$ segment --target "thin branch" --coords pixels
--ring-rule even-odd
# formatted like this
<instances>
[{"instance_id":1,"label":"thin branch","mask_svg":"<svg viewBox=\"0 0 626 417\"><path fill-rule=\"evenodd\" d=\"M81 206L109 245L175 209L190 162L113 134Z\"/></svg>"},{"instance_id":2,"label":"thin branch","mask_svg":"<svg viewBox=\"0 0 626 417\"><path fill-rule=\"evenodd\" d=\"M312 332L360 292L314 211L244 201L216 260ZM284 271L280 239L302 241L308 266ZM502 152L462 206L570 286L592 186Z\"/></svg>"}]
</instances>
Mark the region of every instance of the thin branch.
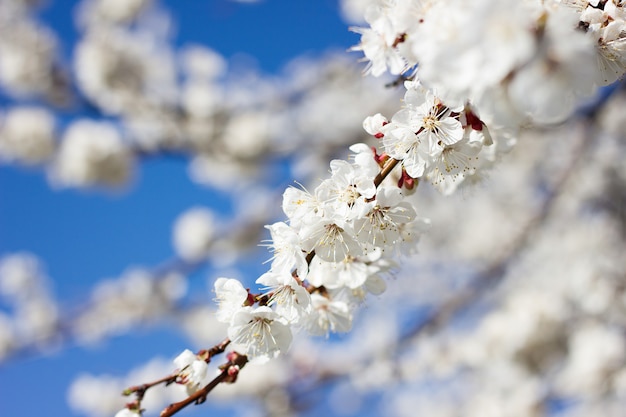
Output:
<instances>
[{"instance_id":1,"label":"thin branch","mask_svg":"<svg viewBox=\"0 0 626 417\"><path fill-rule=\"evenodd\" d=\"M228 370L224 369L220 374L204 387L180 402L170 404L160 413L160 417L170 417L183 409L193 403L200 404L206 401L207 396L217 385L225 380L228 376Z\"/></svg>"},{"instance_id":2,"label":"thin branch","mask_svg":"<svg viewBox=\"0 0 626 417\"><path fill-rule=\"evenodd\" d=\"M243 368L248 360L246 355L233 355L233 358L219 368L222 369L221 373L205 386L204 387L180 402L173 403L168 406L160 413L160 417L170 417L177 413L188 406L193 403L197 405L205 402L208 395L217 385L223 382L227 382L231 376L234 369L239 370Z\"/></svg>"},{"instance_id":3,"label":"thin branch","mask_svg":"<svg viewBox=\"0 0 626 417\"><path fill-rule=\"evenodd\" d=\"M162 383L168 385L176 381L178 374L172 374L158 380L140 385L131 387L124 390L123 393L124 396L128 396L134 393L136 394L138 403L139 401L140 403L144 396L146 391L151 388Z\"/></svg>"},{"instance_id":4,"label":"thin branch","mask_svg":"<svg viewBox=\"0 0 626 417\"><path fill-rule=\"evenodd\" d=\"M224 352L226 348L231 342L229 338L227 338L223 340L223 341L209 349L210 350L206 351L207 355L208 355L207 362L214 356L220 354Z\"/></svg>"},{"instance_id":5,"label":"thin branch","mask_svg":"<svg viewBox=\"0 0 626 417\"><path fill-rule=\"evenodd\" d=\"M400 161L392 158L390 158L390 159L386 161L380 173L375 177L374 182L375 187L378 188L385 178L390 174Z\"/></svg>"}]
</instances>

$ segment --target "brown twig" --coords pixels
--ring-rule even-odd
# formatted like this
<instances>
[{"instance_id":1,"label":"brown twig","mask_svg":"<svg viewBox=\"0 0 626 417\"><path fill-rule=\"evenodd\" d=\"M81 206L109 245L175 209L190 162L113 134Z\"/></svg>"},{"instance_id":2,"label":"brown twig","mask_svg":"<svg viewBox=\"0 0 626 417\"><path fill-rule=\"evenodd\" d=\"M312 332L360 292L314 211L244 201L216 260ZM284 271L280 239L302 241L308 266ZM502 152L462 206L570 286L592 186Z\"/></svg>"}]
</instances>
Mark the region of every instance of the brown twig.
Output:
<instances>
[{"instance_id":1,"label":"brown twig","mask_svg":"<svg viewBox=\"0 0 626 417\"><path fill-rule=\"evenodd\" d=\"M233 355L233 358L219 368L222 369L221 373L205 386L194 393L182 401L170 404L160 413L160 417L170 417L177 413L194 402L197 405L205 402L208 395L217 385L223 382L227 382L231 376L233 369L239 370L243 368L248 361L247 356L243 355Z\"/></svg>"},{"instance_id":2,"label":"brown twig","mask_svg":"<svg viewBox=\"0 0 626 417\"><path fill-rule=\"evenodd\" d=\"M225 338L224 340L211 348L205 351L200 351L198 354L200 355L204 353L208 356L207 357L206 361L209 362L212 357L222 353L224 352L226 348L231 342L230 338Z\"/></svg>"},{"instance_id":3,"label":"brown twig","mask_svg":"<svg viewBox=\"0 0 626 417\"><path fill-rule=\"evenodd\" d=\"M140 402L143 398L147 390L152 387L160 384L164 382L166 386L176 381L178 374L172 374L158 380L140 385L131 387L124 390L123 393L124 396L128 396L135 393L137 397L137 401Z\"/></svg>"},{"instance_id":4,"label":"brown twig","mask_svg":"<svg viewBox=\"0 0 626 417\"><path fill-rule=\"evenodd\" d=\"M375 177L374 182L375 187L378 188L385 178L390 174L400 161L392 158L389 158L385 163L379 174Z\"/></svg>"}]
</instances>

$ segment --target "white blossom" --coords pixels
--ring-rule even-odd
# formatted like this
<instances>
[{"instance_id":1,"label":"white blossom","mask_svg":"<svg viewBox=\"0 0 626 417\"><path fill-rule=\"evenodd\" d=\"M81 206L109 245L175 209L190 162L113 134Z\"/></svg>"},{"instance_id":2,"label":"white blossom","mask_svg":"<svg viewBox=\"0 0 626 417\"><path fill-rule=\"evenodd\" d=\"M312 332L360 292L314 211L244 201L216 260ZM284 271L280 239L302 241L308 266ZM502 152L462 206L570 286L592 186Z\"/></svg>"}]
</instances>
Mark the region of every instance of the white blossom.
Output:
<instances>
[{"instance_id":1,"label":"white blossom","mask_svg":"<svg viewBox=\"0 0 626 417\"><path fill-rule=\"evenodd\" d=\"M318 258L314 259L311 264L311 270L307 280L313 285L317 287L323 286L330 289L339 288L345 286L351 288L357 288L364 284L367 279L370 272L370 268L366 263L352 256L348 256L344 260L337 262L328 262Z\"/></svg>"},{"instance_id":2,"label":"white blossom","mask_svg":"<svg viewBox=\"0 0 626 417\"><path fill-rule=\"evenodd\" d=\"M0 294L4 296L17 300L27 298L34 294L36 294L42 290L43 273L41 264L37 257L28 253L16 253L3 256L0 260Z\"/></svg>"},{"instance_id":3,"label":"white blossom","mask_svg":"<svg viewBox=\"0 0 626 417\"><path fill-rule=\"evenodd\" d=\"M626 343L618 330L610 327L592 323L585 323L574 331L569 341L569 353L563 370L558 379L558 384L564 392L576 395L587 396L600 393L606 381L611 379L612 374L622 367L626 359Z\"/></svg>"},{"instance_id":4,"label":"white blossom","mask_svg":"<svg viewBox=\"0 0 626 417\"><path fill-rule=\"evenodd\" d=\"M414 39L413 48L419 60L418 78L426 85L437 90L438 94L446 101L452 102L479 97L484 90L498 83L519 65L523 64L534 52L533 25L533 10L526 2L514 0L465 2L463 1L439 2L424 16L424 24L420 26Z\"/></svg>"},{"instance_id":5,"label":"white blossom","mask_svg":"<svg viewBox=\"0 0 626 417\"><path fill-rule=\"evenodd\" d=\"M12 17L8 14L0 17L0 83L10 94L21 97L37 94L42 95L53 95L55 91L54 79L55 69L55 58L57 46L56 36L48 29L29 20L18 17Z\"/></svg>"},{"instance_id":6,"label":"white blossom","mask_svg":"<svg viewBox=\"0 0 626 417\"><path fill-rule=\"evenodd\" d=\"M323 212L320 202L312 195L305 190L303 190L293 187L288 187L283 194L282 209L289 219L292 227L296 227L303 222L306 222L315 217L319 214L321 216Z\"/></svg>"},{"instance_id":7,"label":"white blossom","mask_svg":"<svg viewBox=\"0 0 626 417\"><path fill-rule=\"evenodd\" d=\"M371 135L374 136L381 133L381 129L384 125L388 123L388 119L379 113L375 114L377 115L369 116L364 120L363 125L364 130Z\"/></svg>"},{"instance_id":8,"label":"white blossom","mask_svg":"<svg viewBox=\"0 0 626 417\"><path fill-rule=\"evenodd\" d=\"M212 80L224 74L227 68L227 64L224 58L218 52L206 47L203 45L192 45L185 47L181 54L181 58L183 67L187 76L193 79L197 79Z\"/></svg>"},{"instance_id":9,"label":"white blossom","mask_svg":"<svg viewBox=\"0 0 626 417\"><path fill-rule=\"evenodd\" d=\"M290 274L293 270L297 271L299 278L305 279L308 272L308 266L303 252L301 246L300 238L297 233L297 231L286 224L282 222L278 222L271 225L267 225L266 228L269 229L272 237L270 247L273 248L274 254L271 266L272 271Z\"/></svg>"},{"instance_id":10,"label":"white blossom","mask_svg":"<svg viewBox=\"0 0 626 417\"><path fill-rule=\"evenodd\" d=\"M356 235L371 247L383 249L393 246L401 241L401 225L412 221L416 215L415 211L411 205L406 202L402 201L402 195L399 189L395 188L381 188L376 195L376 199L368 203L362 217L355 222Z\"/></svg>"},{"instance_id":11,"label":"white blossom","mask_svg":"<svg viewBox=\"0 0 626 417\"><path fill-rule=\"evenodd\" d=\"M478 165L477 161L477 157L482 148L482 143L478 141L472 141L468 138L447 146L444 146L440 154L438 154L433 163L432 168L427 176L432 182L443 194L448 195L454 192L460 183L465 179L466 175L473 173Z\"/></svg>"},{"instance_id":12,"label":"white blossom","mask_svg":"<svg viewBox=\"0 0 626 417\"><path fill-rule=\"evenodd\" d=\"M508 88L509 98L518 109L540 123L553 123L561 121L570 115L577 103L582 99L590 97L594 90L597 70L596 57L591 40L582 33L571 30L576 24L576 16L565 9L551 13L547 20L542 48L513 78Z\"/></svg>"},{"instance_id":13,"label":"white blossom","mask_svg":"<svg viewBox=\"0 0 626 417\"><path fill-rule=\"evenodd\" d=\"M55 147L54 135L55 121L52 114L44 108L28 107L17 107L12 109L4 116L4 120L0 120L0 158L27 164L37 164L47 161L51 156Z\"/></svg>"},{"instance_id":14,"label":"white blossom","mask_svg":"<svg viewBox=\"0 0 626 417\"><path fill-rule=\"evenodd\" d=\"M248 292L238 280L225 278L221 277L216 280L214 285L216 297L218 304L217 319L224 323L231 323L235 314L244 306L248 299Z\"/></svg>"},{"instance_id":15,"label":"white blossom","mask_svg":"<svg viewBox=\"0 0 626 417\"><path fill-rule=\"evenodd\" d=\"M292 335L289 326L280 321L280 316L270 308L265 306L255 308L249 307L238 310L234 315L230 326L228 329L228 337L230 338L233 348L238 352L247 355L252 360L259 362L264 362L279 355L282 352L286 352L290 345L292 340Z\"/></svg>"},{"instance_id":16,"label":"white blossom","mask_svg":"<svg viewBox=\"0 0 626 417\"><path fill-rule=\"evenodd\" d=\"M173 238L174 247L179 255L184 259L191 262L200 261L207 257L216 232L216 227L213 213L208 208L196 207L188 210L179 217L174 225Z\"/></svg>"},{"instance_id":17,"label":"white blossom","mask_svg":"<svg viewBox=\"0 0 626 417\"><path fill-rule=\"evenodd\" d=\"M421 121L415 121L408 109L403 109L395 114L391 122L382 128L383 138L383 145L386 152L394 159L401 160L408 174L414 178L418 178L422 176L431 159L431 151L438 152L440 148L435 144L428 142L429 136L415 134L421 127Z\"/></svg>"},{"instance_id":18,"label":"white blossom","mask_svg":"<svg viewBox=\"0 0 626 417\"><path fill-rule=\"evenodd\" d=\"M366 21L370 24L371 28L353 28L351 29L361 35L361 42L356 46L351 49L355 51L363 51L364 55L369 61L366 72L378 77L388 70L393 74L399 74L403 72L408 68L408 64L405 59L396 48L398 40L401 35L394 26L392 21L384 8L375 6L371 6L367 11L365 17Z\"/></svg>"},{"instance_id":19,"label":"white blossom","mask_svg":"<svg viewBox=\"0 0 626 417\"><path fill-rule=\"evenodd\" d=\"M303 226L300 231L300 235L303 249L308 252L315 250L316 255L325 261L334 262L342 261L347 255L357 256L362 253L362 248L360 243L356 238L355 233L351 224L339 218L334 219L318 218L312 219L310 224Z\"/></svg>"},{"instance_id":20,"label":"white blossom","mask_svg":"<svg viewBox=\"0 0 626 417\"><path fill-rule=\"evenodd\" d=\"M350 164L346 161L334 160L331 163L331 170L332 174L331 178L323 181L316 189L316 196L323 206L325 211L331 212L336 216L349 220L353 219L358 211L360 206L364 203L365 199L373 197L375 193L374 176L359 172L355 166Z\"/></svg>"},{"instance_id":21,"label":"white blossom","mask_svg":"<svg viewBox=\"0 0 626 417\"><path fill-rule=\"evenodd\" d=\"M312 293L311 297L313 312L308 316L304 325L311 335L328 335L329 332L348 332L352 326L352 313L350 308L344 301L334 301L317 293Z\"/></svg>"},{"instance_id":22,"label":"white blossom","mask_svg":"<svg viewBox=\"0 0 626 417\"><path fill-rule=\"evenodd\" d=\"M275 306L277 313L289 323L296 323L309 312L310 300L309 294L302 284L297 281L289 272L279 272L269 271L258 278L256 282L264 286L266 292L265 294L269 297L268 306Z\"/></svg>"},{"instance_id":23,"label":"white blossom","mask_svg":"<svg viewBox=\"0 0 626 417\"><path fill-rule=\"evenodd\" d=\"M73 123L65 132L51 172L51 176L54 183L60 186L70 186L81 187L99 185L118 186L124 183L130 178L133 162L133 157L123 142L118 130L110 122L98 122L87 120L80 120Z\"/></svg>"},{"instance_id":24,"label":"white blossom","mask_svg":"<svg viewBox=\"0 0 626 417\"><path fill-rule=\"evenodd\" d=\"M180 383L184 384L189 395L193 394L200 386L204 381L206 377L208 367L206 361L200 359L193 353L190 350L186 349L174 359L174 364L176 367Z\"/></svg>"},{"instance_id":25,"label":"white blossom","mask_svg":"<svg viewBox=\"0 0 626 417\"><path fill-rule=\"evenodd\" d=\"M84 93L107 113L116 114L127 112L135 112L143 106L166 104L174 99L174 86L175 76L173 58L165 46L145 34L128 32L118 28L100 28L89 33L77 46L74 65L79 86Z\"/></svg>"},{"instance_id":26,"label":"white blossom","mask_svg":"<svg viewBox=\"0 0 626 417\"><path fill-rule=\"evenodd\" d=\"M417 136L424 135L427 139L427 143L442 146L446 145L450 146L461 140L463 136L463 130L460 122L456 118L452 117L452 109L446 106L441 102L432 94L426 94L423 103L415 109L411 117L417 120L421 125L418 124Z\"/></svg>"}]
</instances>

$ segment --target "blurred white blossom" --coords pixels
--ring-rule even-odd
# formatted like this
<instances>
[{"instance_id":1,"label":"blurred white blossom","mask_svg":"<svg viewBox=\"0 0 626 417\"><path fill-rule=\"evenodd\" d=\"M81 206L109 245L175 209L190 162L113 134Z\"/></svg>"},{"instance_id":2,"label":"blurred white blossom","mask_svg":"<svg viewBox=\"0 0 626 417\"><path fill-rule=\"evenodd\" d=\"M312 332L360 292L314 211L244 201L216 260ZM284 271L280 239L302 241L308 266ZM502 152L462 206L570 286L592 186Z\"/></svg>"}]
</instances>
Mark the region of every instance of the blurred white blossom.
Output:
<instances>
[{"instance_id":1,"label":"blurred white blossom","mask_svg":"<svg viewBox=\"0 0 626 417\"><path fill-rule=\"evenodd\" d=\"M194 207L182 214L175 222L173 233L173 243L177 253L184 259L188 261L199 261L205 259L208 255L216 233L215 217L210 209L200 207Z\"/></svg>"},{"instance_id":2,"label":"blurred white blossom","mask_svg":"<svg viewBox=\"0 0 626 417\"><path fill-rule=\"evenodd\" d=\"M124 143L116 127L111 122L100 122L88 120L78 120L70 125L64 133L51 173L51 177L55 184L62 186L69 186L82 187L98 185L105 185L114 186L124 184L131 176L134 162L132 154Z\"/></svg>"},{"instance_id":3,"label":"blurred white blossom","mask_svg":"<svg viewBox=\"0 0 626 417\"><path fill-rule=\"evenodd\" d=\"M9 161L14 161L30 165L45 162L51 157L55 149L55 141L54 137L55 123L54 117L51 112L44 108L26 107L17 107L9 110L0 122L0 157Z\"/></svg>"}]
</instances>

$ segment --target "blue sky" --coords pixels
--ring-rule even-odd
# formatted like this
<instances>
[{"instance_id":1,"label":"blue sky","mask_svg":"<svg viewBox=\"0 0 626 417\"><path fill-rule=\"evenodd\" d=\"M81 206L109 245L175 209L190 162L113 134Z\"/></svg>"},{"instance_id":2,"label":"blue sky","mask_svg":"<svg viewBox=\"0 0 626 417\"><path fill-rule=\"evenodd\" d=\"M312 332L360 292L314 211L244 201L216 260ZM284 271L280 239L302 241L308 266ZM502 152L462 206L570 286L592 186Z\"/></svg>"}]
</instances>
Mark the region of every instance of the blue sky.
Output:
<instances>
[{"instance_id":1,"label":"blue sky","mask_svg":"<svg viewBox=\"0 0 626 417\"><path fill-rule=\"evenodd\" d=\"M118 276L129 265L153 266L173 256L170 239L172 221L183 211L193 205L209 205L226 199L190 182L186 172L186 160L171 158L147 160L141 163L136 181L129 190L118 192L100 190L82 191L72 190L52 191L43 172L14 166L0 166L0 256L17 251L28 251L37 255L45 262L47 273L53 280L53 290L59 301L67 306L79 304L99 279ZM179 46L189 43L205 44L229 58L242 52L255 57L262 72L270 74L278 71L292 58L305 53L319 53L330 48L345 50L359 40L339 18L337 2L329 0L267 0L252 4L243 4L222 0L169 0L162 2L171 12L177 25L174 43ZM69 347L49 355L18 358L0 365L0 408L2 415L14 417L51 416L74 416L66 404L66 387L81 372L121 375L129 368L155 355L173 356L188 345L173 328L155 331L141 331L136 335L112 339L95 348ZM63 54L69 58L76 34L71 13L77 1L51 0L41 14L42 19L57 32L63 44ZM182 415L211 415L209 406Z\"/></svg>"}]
</instances>

